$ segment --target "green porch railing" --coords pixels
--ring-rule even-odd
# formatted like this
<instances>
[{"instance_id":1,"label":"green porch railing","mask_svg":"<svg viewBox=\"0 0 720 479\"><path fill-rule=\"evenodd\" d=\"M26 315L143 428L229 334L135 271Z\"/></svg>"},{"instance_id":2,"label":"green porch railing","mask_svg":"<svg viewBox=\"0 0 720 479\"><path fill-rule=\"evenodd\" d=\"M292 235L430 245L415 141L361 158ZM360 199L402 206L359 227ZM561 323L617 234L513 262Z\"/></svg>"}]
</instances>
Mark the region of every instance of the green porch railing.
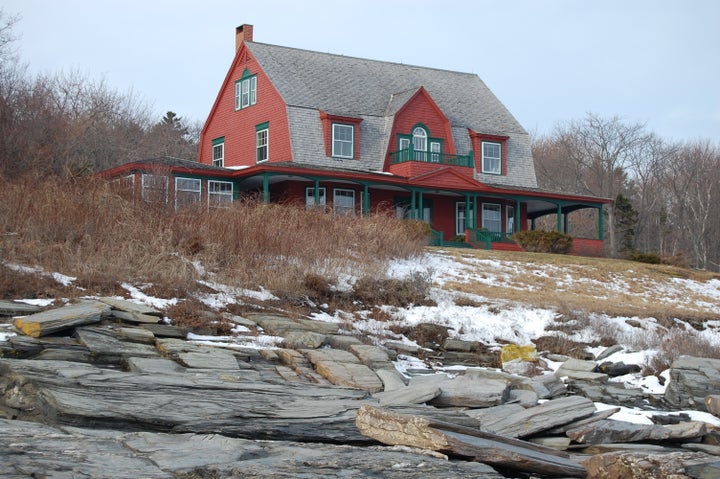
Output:
<instances>
[{"instance_id":1,"label":"green porch railing","mask_svg":"<svg viewBox=\"0 0 720 479\"><path fill-rule=\"evenodd\" d=\"M429 245L432 246L444 246L443 234L441 231L433 230L435 229L430 229L430 234Z\"/></svg>"},{"instance_id":2,"label":"green porch railing","mask_svg":"<svg viewBox=\"0 0 720 479\"><path fill-rule=\"evenodd\" d=\"M430 229L429 246L436 246L458 248L472 248L472 245L465 242L453 241L445 241L443 238L443 232L432 229Z\"/></svg>"},{"instance_id":3,"label":"green porch railing","mask_svg":"<svg viewBox=\"0 0 720 479\"><path fill-rule=\"evenodd\" d=\"M465 155L453 155L436 152L422 151L417 151L411 147L396 151L390 153L390 160L391 164L397 164L410 161L414 161L447 165L467 167L474 167L473 159L471 154Z\"/></svg>"},{"instance_id":4,"label":"green porch railing","mask_svg":"<svg viewBox=\"0 0 720 479\"><path fill-rule=\"evenodd\" d=\"M468 229L468 242L478 248L490 250L492 242L501 242L509 240L513 233L494 232L486 230Z\"/></svg>"}]
</instances>

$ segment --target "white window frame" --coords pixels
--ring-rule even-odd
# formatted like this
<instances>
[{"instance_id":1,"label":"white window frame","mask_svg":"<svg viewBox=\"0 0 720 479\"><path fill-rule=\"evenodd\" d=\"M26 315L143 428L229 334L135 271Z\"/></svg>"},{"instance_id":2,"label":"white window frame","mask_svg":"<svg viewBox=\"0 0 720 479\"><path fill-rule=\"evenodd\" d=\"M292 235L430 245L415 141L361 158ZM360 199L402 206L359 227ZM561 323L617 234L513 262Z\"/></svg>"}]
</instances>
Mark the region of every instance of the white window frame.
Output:
<instances>
[{"instance_id":1,"label":"white window frame","mask_svg":"<svg viewBox=\"0 0 720 479\"><path fill-rule=\"evenodd\" d=\"M464 235L466 230L465 211L465 206L466 202L460 201L455 203L455 235ZM474 213L473 204L471 201L469 211L471 223L469 224L474 225Z\"/></svg>"},{"instance_id":2,"label":"white window frame","mask_svg":"<svg viewBox=\"0 0 720 479\"><path fill-rule=\"evenodd\" d=\"M319 194L318 199L319 202L316 206L315 202L314 191L314 187L306 187L305 192L305 204L306 210L317 209L315 208L322 209L326 206L326 187L319 187L318 190Z\"/></svg>"},{"instance_id":3,"label":"white window frame","mask_svg":"<svg viewBox=\"0 0 720 479\"><path fill-rule=\"evenodd\" d=\"M253 75L241 79L235 82L235 109L238 110L243 109L256 104L257 100L257 75Z\"/></svg>"},{"instance_id":4,"label":"white window frame","mask_svg":"<svg viewBox=\"0 0 720 479\"><path fill-rule=\"evenodd\" d=\"M502 205L493 203L482 203L482 228L486 229L491 232L500 233L502 232ZM491 218L491 213L497 217ZM490 224L492 220L492 224Z\"/></svg>"},{"instance_id":5,"label":"white window frame","mask_svg":"<svg viewBox=\"0 0 720 479\"><path fill-rule=\"evenodd\" d=\"M437 163L441 163L441 143L436 141L430 141L430 162Z\"/></svg>"},{"instance_id":6,"label":"white window frame","mask_svg":"<svg viewBox=\"0 0 720 479\"><path fill-rule=\"evenodd\" d=\"M341 123L332 123L332 157L350 159L354 158L354 133L355 127L352 125ZM350 139L338 138L338 134L341 130L347 132L348 129L350 132ZM349 154L343 152L343 149L349 147Z\"/></svg>"},{"instance_id":7,"label":"white window frame","mask_svg":"<svg viewBox=\"0 0 720 479\"><path fill-rule=\"evenodd\" d=\"M256 163L262 163L268 161L269 157L269 128L264 128L256 131ZM264 151L264 158L259 159L259 155L261 151Z\"/></svg>"},{"instance_id":8,"label":"white window frame","mask_svg":"<svg viewBox=\"0 0 720 479\"><path fill-rule=\"evenodd\" d=\"M333 213L339 216L355 216L356 200L355 191L351 189L337 188L333 188ZM343 198L352 198L352 205L347 205L339 204L343 202Z\"/></svg>"},{"instance_id":9,"label":"white window frame","mask_svg":"<svg viewBox=\"0 0 720 479\"><path fill-rule=\"evenodd\" d=\"M487 141L483 141L481 145L482 155L482 172L487 174L502 175L502 143ZM492 147L497 147L498 156L489 156L486 151L486 147Z\"/></svg>"},{"instance_id":10,"label":"white window frame","mask_svg":"<svg viewBox=\"0 0 720 479\"><path fill-rule=\"evenodd\" d=\"M190 206L194 204L198 204L201 202L202 188L202 180L195 178L175 177L175 209L186 206ZM184 198L191 199L187 202Z\"/></svg>"},{"instance_id":11,"label":"white window frame","mask_svg":"<svg viewBox=\"0 0 720 479\"><path fill-rule=\"evenodd\" d=\"M224 142L220 142L222 143L212 144L212 165L219 167L224 167ZM217 150L221 153L216 156Z\"/></svg>"},{"instance_id":12,"label":"white window frame","mask_svg":"<svg viewBox=\"0 0 720 479\"><path fill-rule=\"evenodd\" d=\"M168 191L169 181L167 175L142 174L141 179L141 196L143 201L147 203L157 203L159 197L162 197L159 202L167 204L168 200Z\"/></svg>"},{"instance_id":13,"label":"white window frame","mask_svg":"<svg viewBox=\"0 0 720 479\"><path fill-rule=\"evenodd\" d=\"M234 186L232 182L213 180L208 180L208 207L228 207L233 201Z\"/></svg>"},{"instance_id":14,"label":"white window frame","mask_svg":"<svg viewBox=\"0 0 720 479\"><path fill-rule=\"evenodd\" d=\"M428 140L428 135L426 130L422 127L418 126L413 129L412 136L413 149L415 154L415 160L420 161L425 161L426 157Z\"/></svg>"}]
</instances>

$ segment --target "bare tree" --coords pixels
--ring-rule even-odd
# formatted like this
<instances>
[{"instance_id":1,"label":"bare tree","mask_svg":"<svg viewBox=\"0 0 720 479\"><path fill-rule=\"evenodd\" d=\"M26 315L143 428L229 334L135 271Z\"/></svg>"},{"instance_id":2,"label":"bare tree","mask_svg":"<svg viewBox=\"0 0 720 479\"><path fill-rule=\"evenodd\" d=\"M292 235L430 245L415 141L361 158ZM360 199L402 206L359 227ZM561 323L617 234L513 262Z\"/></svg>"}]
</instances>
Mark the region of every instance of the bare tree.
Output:
<instances>
[{"instance_id":1,"label":"bare tree","mask_svg":"<svg viewBox=\"0 0 720 479\"><path fill-rule=\"evenodd\" d=\"M683 233L683 238L692 253L694 266L701 269L711 269L718 270L720 266L718 233L720 233L720 220L715 209L720 199L720 148L705 140L685 145L669 158L667 169L663 184L669 196L670 208L676 225Z\"/></svg>"},{"instance_id":2,"label":"bare tree","mask_svg":"<svg viewBox=\"0 0 720 479\"><path fill-rule=\"evenodd\" d=\"M606 119L589 112L584 119L570 122L566 125L557 127L553 134L553 139L559 146L565 158L577 178L578 186L586 193L602 197L613 198L623 192L628 179L628 170L643 160L649 142L653 141L653 135L646 132L645 125L638 123L626 123L618 117ZM610 251L615 254L619 251L615 231L615 209L611 207L607 209L608 218L607 231Z\"/></svg>"},{"instance_id":3,"label":"bare tree","mask_svg":"<svg viewBox=\"0 0 720 479\"><path fill-rule=\"evenodd\" d=\"M676 151L679 146L667 143L652 134L642 146L643 151L638 155L638 160L632 164L628 171L628 180L625 188L627 197L631 199L634 208L638 214L638 219L635 230L635 249L646 252L656 252L663 255L668 254L666 239L672 235L672 226L668 221L668 216L666 196L663 190L663 183L669 159Z\"/></svg>"}]
</instances>

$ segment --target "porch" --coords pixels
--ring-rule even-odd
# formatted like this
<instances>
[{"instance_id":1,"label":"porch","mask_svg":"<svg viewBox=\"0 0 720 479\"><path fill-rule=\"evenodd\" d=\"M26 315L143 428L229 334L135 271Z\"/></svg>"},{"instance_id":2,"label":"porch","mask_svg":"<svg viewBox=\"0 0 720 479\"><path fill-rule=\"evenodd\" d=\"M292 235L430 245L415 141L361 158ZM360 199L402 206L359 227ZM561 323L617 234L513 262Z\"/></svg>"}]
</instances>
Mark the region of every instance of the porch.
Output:
<instances>
[{"instance_id":1,"label":"porch","mask_svg":"<svg viewBox=\"0 0 720 479\"><path fill-rule=\"evenodd\" d=\"M136 162L104 173L116 178L122 175L137 174L137 190L154 185L144 179L164 175L162 196L166 202L174 201L177 206L188 201L214 205L220 201L231 202L244 195L253 195L263 202L293 203L308 208L322 208L335 214L347 216L363 216L371 214L390 214L397 217L425 221L434 230L432 243L440 245L512 250L520 249L510 238L515 231L540 228L552 228L574 236L579 253L597 255L602 249L604 233L603 220L603 205L609 203L608 199L567 195L486 185L473 179L471 164L456 155L439 155L435 164L430 153L420 162L416 153L409 149L398 156L399 163L426 164L433 168L431 172L410 178L388 173L314 167L289 163L266 163L243 169L234 170L167 158ZM577 221L569 219L578 210L594 211L595 225L586 229L587 235L579 235L573 229Z\"/></svg>"}]
</instances>

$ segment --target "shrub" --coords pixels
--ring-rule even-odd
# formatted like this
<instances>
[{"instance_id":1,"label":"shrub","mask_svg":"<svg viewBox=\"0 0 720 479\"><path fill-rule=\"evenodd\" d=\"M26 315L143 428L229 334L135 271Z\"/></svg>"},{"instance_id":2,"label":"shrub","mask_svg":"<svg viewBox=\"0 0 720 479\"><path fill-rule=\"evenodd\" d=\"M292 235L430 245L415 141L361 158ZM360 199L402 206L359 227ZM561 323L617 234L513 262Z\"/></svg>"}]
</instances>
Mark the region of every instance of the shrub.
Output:
<instances>
[{"instance_id":1,"label":"shrub","mask_svg":"<svg viewBox=\"0 0 720 479\"><path fill-rule=\"evenodd\" d=\"M642 374L647 374L658 373L669 368L672 364L679 356L684 355L707 358L720 359L720 350L709 340L691 329L684 329L677 327L669 329L663 336L659 352L648 362L647 368Z\"/></svg>"},{"instance_id":2,"label":"shrub","mask_svg":"<svg viewBox=\"0 0 720 479\"><path fill-rule=\"evenodd\" d=\"M587 359L588 354L586 350L586 344L573 340L562 334L556 335L548 335L537 338L533 341L538 351L569 356L578 359Z\"/></svg>"},{"instance_id":3,"label":"shrub","mask_svg":"<svg viewBox=\"0 0 720 479\"><path fill-rule=\"evenodd\" d=\"M306 293L305 275L309 273L325 277L376 275L394 258L410 258L421 254L428 241L426 223L407 222L382 214L359 217L341 217L292 205L264 204L255 198L246 198L226 208L189 207L175 212L172 203L149 205L124 195L122 190L99 178L20 177L9 180L0 177L0 258L7 262L37 266L48 272L59 272L77 277L80 285L89 288L90 293L118 294L117 282L150 283L165 291L192 291L197 289L197 280L212 275L212 280L237 287L257 288L259 284L270 290L301 296ZM39 295L53 285L38 287L16 285L6 274L7 281L0 282L0 295L27 295L35 288Z\"/></svg>"},{"instance_id":4,"label":"shrub","mask_svg":"<svg viewBox=\"0 0 720 479\"><path fill-rule=\"evenodd\" d=\"M681 268L689 268L690 263L689 259L687 255L682 253L678 253L671 256L664 256L662 259L662 263L664 264Z\"/></svg>"},{"instance_id":5,"label":"shrub","mask_svg":"<svg viewBox=\"0 0 720 479\"><path fill-rule=\"evenodd\" d=\"M518 232L512 235L512 239L526 251L533 252L567 254L572 250L573 238L569 235L555 231L537 230L527 230Z\"/></svg>"},{"instance_id":6,"label":"shrub","mask_svg":"<svg viewBox=\"0 0 720 479\"><path fill-rule=\"evenodd\" d=\"M633 261L650 264L661 264L662 260L660 256L654 253L644 253L636 250L632 250L625 253L626 259Z\"/></svg>"},{"instance_id":7,"label":"shrub","mask_svg":"<svg viewBox=\"0 0 720 479\"><path fill-rule=\"evenodd\" d=\"M217 313L209 309L202 302L189 298L174 305L170 306L165 309L166 316L171 319L173 325L184 328L186 328L192 332L200 334L218 334L225 335L230 334L233 325Z\"/></svg>"},{"instance_id":8,"label":"shrub","mask_svg":"<svg viewBox=\"0 0 720 479\"><path fill-rule=\"evenodd\" d=\"M367 306L376 305L390 305L403 307L412 304L428 304L427 298L431 285L431 279L428 273L416 272L404 279L386 278L376 278L365 276L357 280L353 288L353 299L359 300Z\"/></svg>"}]
</instances>

